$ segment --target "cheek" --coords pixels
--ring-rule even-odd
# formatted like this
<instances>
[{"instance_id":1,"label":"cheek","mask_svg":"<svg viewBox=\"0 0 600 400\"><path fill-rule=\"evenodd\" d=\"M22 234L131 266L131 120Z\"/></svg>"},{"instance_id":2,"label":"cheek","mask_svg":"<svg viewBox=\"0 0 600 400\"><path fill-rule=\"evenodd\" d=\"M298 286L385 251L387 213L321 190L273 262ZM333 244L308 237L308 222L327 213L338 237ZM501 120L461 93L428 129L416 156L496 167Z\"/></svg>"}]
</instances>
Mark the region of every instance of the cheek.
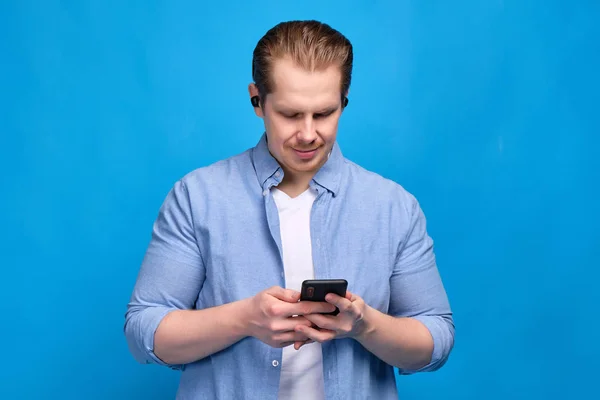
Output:
<instances>
[{"instance_id":1,"label":"cheek","mask_svg":"<svg viewBox=\"0 0 600 400\"><path fill-rule=\"evenodd\" d=\"M269 138L272 142L272 143L278 147L283 147L293 137L294 127L293 125L286 121L272 120L267 124L267 128L269 132Z\"/></svg>"},{"instance_id":2,"label":"cheek","mask_svg":"<svg viewBox=\"0 0 600 400\"><path fill-rule=\"evenodd\" d=\"M274 121L270 121L266 126L268 135L267 133L269 144L270 151L280 154L285 148L290 135L288 135L286 129L285 125L283 125Z\"/></svg>"},{"instance_id":3,"label":"cheek","mask_svg":"<svg viewBox=\"0 0 600 400\"><path fill-rule=\"evenodd\" d=\"M328 142L335 140L337 132L338 123L338 119L328 121L323 121L317 128L324 140Z\"/></svg>"}]
</instances>

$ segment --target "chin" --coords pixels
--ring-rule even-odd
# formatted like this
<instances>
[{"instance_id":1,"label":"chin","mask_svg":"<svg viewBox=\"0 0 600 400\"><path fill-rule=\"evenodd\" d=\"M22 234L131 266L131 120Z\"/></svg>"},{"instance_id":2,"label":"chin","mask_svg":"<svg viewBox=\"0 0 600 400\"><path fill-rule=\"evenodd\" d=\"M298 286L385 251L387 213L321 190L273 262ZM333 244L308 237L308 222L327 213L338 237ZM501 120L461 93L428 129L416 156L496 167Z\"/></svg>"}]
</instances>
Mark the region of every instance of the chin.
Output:
<instances>
[{"instance_id":1,"label":"chin","mask_svg":"<svg viewBox=\"0 0 600 400\"><path fill-rule=\"evenodd\" d=\"M315 172L316 173L319 168L326 163L326 157L319 156L314 159L303 162L298 162L296 161L289 164L295 171L303 173Z\"/></svg>"}]
</instances>

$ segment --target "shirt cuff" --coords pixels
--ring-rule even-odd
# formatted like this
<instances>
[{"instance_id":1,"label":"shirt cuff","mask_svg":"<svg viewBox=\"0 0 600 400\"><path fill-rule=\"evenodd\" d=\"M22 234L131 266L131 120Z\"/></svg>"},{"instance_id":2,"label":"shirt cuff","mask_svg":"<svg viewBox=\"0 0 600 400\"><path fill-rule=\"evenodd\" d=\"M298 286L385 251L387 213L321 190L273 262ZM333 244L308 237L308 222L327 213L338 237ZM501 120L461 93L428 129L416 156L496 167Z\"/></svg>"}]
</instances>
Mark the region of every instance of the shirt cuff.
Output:
<instances>
[{"instance_id":1,"label":"shirt cuff","mask_svg":"<svg viewBox=\"0 0 600 400\"><path fill-rule=\"evenodd\" d=\"M131 350L136 359L141 363L152 364L152 363L164 366L177 370L183 370L185 365L177 364L169 364L160 359L154 352L154 345L155 333L160 323L168 313L176 310L176 308L172 308L157 306L149 306L131 315L131 319L128 324L130 328L127 333Z\"/></svg>"},{"instance_id":2,"label":"shirt cuff","mask_svg":"<svg viewBox=\"0 0 600 400\"><path fill-rule=\"evenodd\" d=\"M431 360L428 364L418 369L413 370L399 369L399 374L404 375L415 374L413 373L435 371L442 367L446 362L451 349L453 345L453 333L450 331L449 322L440 316L415 316L410 318L412 318L422 323L429 331L433 339L433 348Z\"/></svg>"}]
</instances>

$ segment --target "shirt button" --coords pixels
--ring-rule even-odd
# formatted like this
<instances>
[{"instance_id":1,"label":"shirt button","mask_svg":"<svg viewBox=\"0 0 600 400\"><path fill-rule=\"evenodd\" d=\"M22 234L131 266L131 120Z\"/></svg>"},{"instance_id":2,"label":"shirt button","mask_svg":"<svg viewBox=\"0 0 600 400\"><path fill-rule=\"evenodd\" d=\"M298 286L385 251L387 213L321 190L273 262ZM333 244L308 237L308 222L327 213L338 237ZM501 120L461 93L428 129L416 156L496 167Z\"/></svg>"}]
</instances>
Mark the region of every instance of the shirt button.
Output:
<instances>
[{"instance_id":1,"label":"shirt button","mask_svg":"<svg viewBox=\"0 0 600 400\"><path fill-rule=\"evenodd\" d=\"M263 192L263 196L267 196L268 194L268 190L264 190Z\"/></svg>"},{"instance_id":2,"label":"shirt button","mask_svg":"<svg viewBox=\"0 0 600 400\"><path fill-rule=\"evenodd\" d=\"M278 367L279 363L277 360L273 360L272 363L273 367Z\"/></svg>"},{"instance_id":3,"label":"shirt button","mask_svg":"<svg viewBox=\"0 0 600 400\"><path fill-rule=\"evenodd\" d=\"M320 239L317 239L316 243L319 248L321 246L321 242Z\"/></svg>"},{"instance_id":4,"label":"shirt button","mask_svg":"<svg viewBox=\"0 0 600 400\"><path fill-rule=\"evenodd\" d=\"M277 171L275 175L275 176L279 178L281 176L281 172L279 171Z\"/></svg>"}]
</instances>

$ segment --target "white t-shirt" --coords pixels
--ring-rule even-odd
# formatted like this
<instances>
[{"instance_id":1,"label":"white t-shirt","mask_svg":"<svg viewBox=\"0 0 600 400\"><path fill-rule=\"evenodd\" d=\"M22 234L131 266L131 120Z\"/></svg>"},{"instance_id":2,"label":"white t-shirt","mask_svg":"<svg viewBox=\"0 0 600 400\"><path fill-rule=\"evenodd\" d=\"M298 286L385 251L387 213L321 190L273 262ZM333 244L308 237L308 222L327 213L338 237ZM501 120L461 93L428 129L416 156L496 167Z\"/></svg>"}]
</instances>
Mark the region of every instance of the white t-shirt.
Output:
<instances>
[{"instance_id":1,"label":"white t-shirt","mask_svg":"<svg viewBox=\"0 0 600 400\"><path fill-rule=\"evenodd\" d=\"M275 187L271 190L279 212L280 231L283 253L283 259L286 288L300 291L302 282L307 279L314 279L310 230L310 216L313 203L316 197L316 191L309 189L293 199ZM303 400L310 399L319 400L324 399L324 389L322 359L322 348L320 343L313 343L302 346L299 350L295 350L293 345L283 348L283 353L281 367L281 375L278 398L282 400Z\"/></svg>"}]
</instances>

